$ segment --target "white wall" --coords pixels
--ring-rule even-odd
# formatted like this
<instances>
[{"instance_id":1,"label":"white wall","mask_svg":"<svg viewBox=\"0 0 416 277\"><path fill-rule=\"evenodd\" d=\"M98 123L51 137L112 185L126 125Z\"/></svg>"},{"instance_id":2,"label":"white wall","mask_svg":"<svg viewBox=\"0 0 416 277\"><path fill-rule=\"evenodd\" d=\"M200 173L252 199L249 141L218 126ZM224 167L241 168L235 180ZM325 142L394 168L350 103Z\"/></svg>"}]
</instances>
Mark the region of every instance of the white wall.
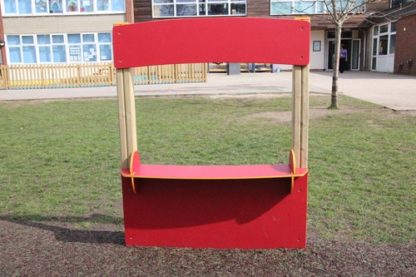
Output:
<instances>
[{"instance_id":1,"label":"white wall","mask_svg":"<svg viewBox=\"0 0 416 277\"><path fill-rule=\"evenodd\" d=\"M310 69L319 70L323 70L324 68L325 56L325 31L323 30L312 30L311 32L310 49ZM313 51L313 41L320 41L321 43L321 47L320 51L316 52ZM289 65L279 65L280 70L291 70L293 66Z\"/></svg>"},{"instance_id":2,"label":"white wall","mask_svg":"<svg viewBox=\"0 0 416 277\"><path fill-rule=\"evenodd\" d=\"M315 69L322 70L324 69L325 53L324 48L325 50L325 31L323 30L312 30L311 35L310 57L310 69ZM313 49L313 41L320 41L321 43L321 50L318 52L314 52Z\"/></svg>"},{"instance_id":3,"label":"white wall","mask_svg":"<svg viewBox=\"0 0 416 277\"><path fill-rule=\"evenodd\" d=\"M73 16L49 16L39 17L35 16L21 17L9 17L3 18L4 34L27 34L72 33L95 32L108 32L112 30L113 24L124 21L124 14L118 14L116 15L95 15L91 16L87 15Z\"/></svg>"},{"instance_id":4,"label":"white wall","mask_svg":"<svg viewBox=\"0 0 416 277\"><path fill-rule=\"evenodd\" d=\"M378 56L377 58L376 67L376 71L381 72L387 72L392 73L394 70L394 54L388 54L390 55L386 55Z\"/></svg>"}]
</instances>

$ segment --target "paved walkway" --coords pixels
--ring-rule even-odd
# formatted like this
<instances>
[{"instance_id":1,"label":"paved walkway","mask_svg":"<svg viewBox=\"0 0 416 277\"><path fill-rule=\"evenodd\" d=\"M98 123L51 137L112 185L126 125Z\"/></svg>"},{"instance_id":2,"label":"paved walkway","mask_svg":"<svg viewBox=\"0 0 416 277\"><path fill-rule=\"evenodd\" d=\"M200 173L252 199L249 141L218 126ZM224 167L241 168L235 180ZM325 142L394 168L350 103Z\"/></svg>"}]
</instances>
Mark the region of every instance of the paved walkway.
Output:
<instances>
[{"instance_id":1,"label":"paved walkway","mask_svg":"<svg viewBox=\"0 0 416 277\"><path fill-rule=\"evenodd\" d=\"M228 76L224 74L210 74L206 83L155 85L144 85L135 87L135 95L140 96L185 95L219 95L224 94L228 95L249 94L285 94L291 91L291 72L273 73L246 73L239 75ZM396 110L416 110L416 77L380 73L364 72L347 72L340 75L339 92L343 94L378 104ZM96 87L91 88L46 89L28 90L6 90L0 91L0 101L17 100L39 100L73 98L95 98L116 97L116 87ZM310 81L310 92L329 94L331 89L331 72L311 72Z\"/></svg>"}]
</instances>

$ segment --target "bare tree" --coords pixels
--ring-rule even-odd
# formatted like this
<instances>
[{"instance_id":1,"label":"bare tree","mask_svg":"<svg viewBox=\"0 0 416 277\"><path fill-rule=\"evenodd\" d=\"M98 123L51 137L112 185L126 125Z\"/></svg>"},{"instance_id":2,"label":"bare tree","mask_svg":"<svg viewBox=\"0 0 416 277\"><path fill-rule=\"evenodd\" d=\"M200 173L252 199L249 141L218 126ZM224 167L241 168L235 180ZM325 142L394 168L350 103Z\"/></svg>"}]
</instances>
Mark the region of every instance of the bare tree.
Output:
<instances>
[{"instance_id":1,"label":"bare tree","mask_svg":"<svg viewBox=\"0 0 416 277\"><path fill-rule=\"evenodd\" d=\"M364 12L365 6L367 4L376 1L374 0L325 0L323 1L327 11L331 18L335 26L335 46L333 66L332 86L331 93L331 102L330 109L338 109L338 103L337 99L338 85L339 72L340 60L340 52L341 40L342 28L345 21L351 16L355 14Z\"/></svg>"}]
</instances>

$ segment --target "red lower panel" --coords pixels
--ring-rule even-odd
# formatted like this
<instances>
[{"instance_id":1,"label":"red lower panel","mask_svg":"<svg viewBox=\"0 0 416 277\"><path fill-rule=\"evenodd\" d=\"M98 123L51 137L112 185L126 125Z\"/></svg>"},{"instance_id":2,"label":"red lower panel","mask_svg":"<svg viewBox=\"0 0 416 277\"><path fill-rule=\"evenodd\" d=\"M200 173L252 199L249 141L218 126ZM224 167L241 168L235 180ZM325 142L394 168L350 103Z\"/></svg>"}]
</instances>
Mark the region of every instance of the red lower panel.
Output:
<instances>
[{"instance_id":1,"label":"red lower panel","mask_svg":"<svg viewBox=\"0 0 416 277\"><path fill-rule=\"evenodd\" d=\"M296 178L293 192L290 194L290 179L216 180L173 180L151 179L136 179L136 194L132 191L130 178L122 178L125 231L125 241L127 246L156 246L179 247L208 248L246 248L253 249L276 248L304 248L306 243L307 193L307 176Z\"/></svg>"}]
</instances>

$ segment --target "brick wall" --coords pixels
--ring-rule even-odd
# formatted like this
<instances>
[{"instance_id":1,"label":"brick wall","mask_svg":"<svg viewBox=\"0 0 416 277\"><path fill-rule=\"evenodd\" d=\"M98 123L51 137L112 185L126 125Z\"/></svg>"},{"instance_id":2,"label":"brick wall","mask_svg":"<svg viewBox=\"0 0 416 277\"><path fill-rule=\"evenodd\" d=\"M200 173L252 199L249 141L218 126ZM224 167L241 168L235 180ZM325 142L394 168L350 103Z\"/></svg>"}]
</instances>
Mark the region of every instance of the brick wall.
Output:
<instances>
[{"instance_id":1,"label":"brick wall","mask_svg":"<svg viewBox=\"0 0 416 277\"><path fill-rule=\"evenodd\" d=\"M397 26L396 43L394 72L399 74L403 74L416 75L416 14L402 18L398 21Z\"/></svg>"}]
</instances>

